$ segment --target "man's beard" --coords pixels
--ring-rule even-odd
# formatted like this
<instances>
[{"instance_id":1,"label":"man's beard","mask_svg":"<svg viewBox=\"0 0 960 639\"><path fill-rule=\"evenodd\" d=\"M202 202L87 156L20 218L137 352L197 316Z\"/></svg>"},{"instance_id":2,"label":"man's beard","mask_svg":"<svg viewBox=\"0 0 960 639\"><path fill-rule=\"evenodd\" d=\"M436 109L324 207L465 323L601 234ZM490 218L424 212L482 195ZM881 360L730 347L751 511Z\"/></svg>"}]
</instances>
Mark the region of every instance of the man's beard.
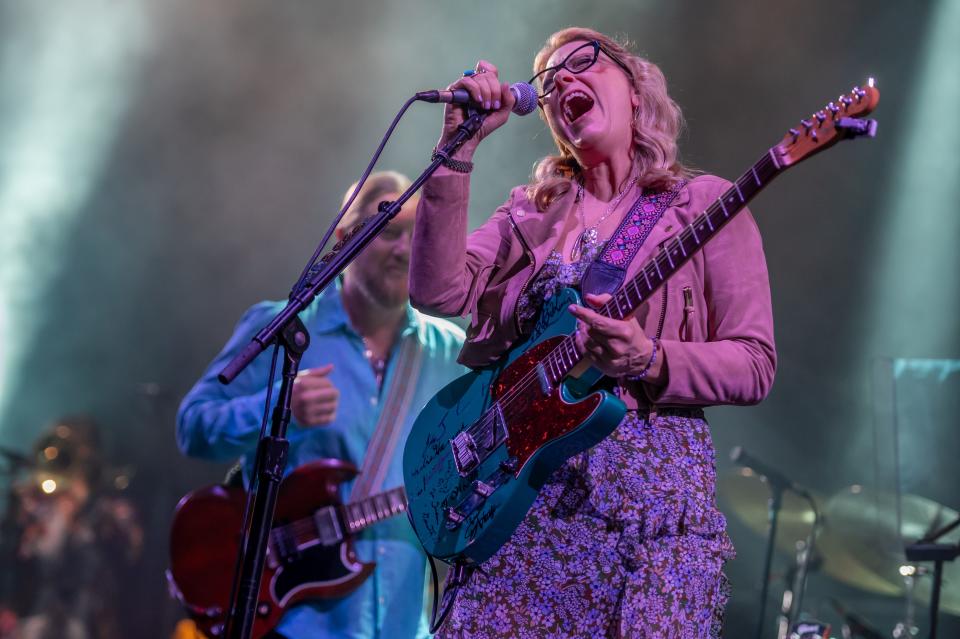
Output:
<instances>
[{"instance_id":1,"label":"man's beard","mask_svg":"<svg viewBox=\"0 0 960 639\"><path fill-rule=\"evenodd\" d=\"M364 296L372 303L383 308L391 309L406 305L409 299L408 285L406 280L394 283L392 279L372 280L361 279L357 283Z\"/></svg>"}]
</instances>

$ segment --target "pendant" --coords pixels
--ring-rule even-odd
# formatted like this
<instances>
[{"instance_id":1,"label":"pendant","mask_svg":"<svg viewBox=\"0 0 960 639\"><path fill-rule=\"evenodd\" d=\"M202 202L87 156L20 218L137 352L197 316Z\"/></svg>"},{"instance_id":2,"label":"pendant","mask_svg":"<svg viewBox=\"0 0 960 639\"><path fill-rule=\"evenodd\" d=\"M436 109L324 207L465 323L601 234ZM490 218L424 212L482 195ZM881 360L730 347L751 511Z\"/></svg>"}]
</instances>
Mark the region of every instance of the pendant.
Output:
<instances>
[{"instance_id":1,"label":"pendant","mask_svg":"<svg viewBox=\"0 0 960 639\"><path fill-rule=\"evenodd\" d=\"M586 229L578 235L570 252L570 258L571 262L578 262L582 256L587 245L595 243L597 235L597 230L594 226Z\"/></svg>"}]
</instances>

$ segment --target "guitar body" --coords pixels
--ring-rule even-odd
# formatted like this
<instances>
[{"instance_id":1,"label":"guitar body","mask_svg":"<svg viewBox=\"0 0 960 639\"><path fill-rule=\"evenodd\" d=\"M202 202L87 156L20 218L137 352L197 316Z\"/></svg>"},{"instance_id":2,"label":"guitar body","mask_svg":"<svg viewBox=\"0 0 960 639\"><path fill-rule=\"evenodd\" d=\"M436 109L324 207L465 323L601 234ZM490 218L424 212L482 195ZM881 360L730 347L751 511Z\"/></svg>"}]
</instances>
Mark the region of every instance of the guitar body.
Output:
<instances>
[{"instance_id":1,"label":"guitar body","mask_svg":"<svg viewBox=\"0 0 960 639\"><path fill-rule=\"evenodd\" d=\"M295 534L278 534L279 527L295 522L312 522L316 513L322 509L340 505L339 485L353 478L358 473L354 465L341 460L325 459L302 466L285 478L280 487L272 532L259 593L252 637L258 639L276 626L286 609L302 600L345 596L358 587L374 569L375 563L359 562L349 535L337 544L325 545L317 540L314 530ZM222 636L230 599L235 563L238 556L246 494L243 490L218 485L197 490L185 496L176 507L171 533L171 561L170 576L180 598L201 630L208 636Z\"/></svg>"},{"instance_id":2,"label":"guitar body","mask_svg":"<svg viewBox=\"0 0 960 639\"><path fill-rule=\"evenodd\" d=\"M595 445L614 430L627 411L622 401L606 391L588 391L601 377L593 368L577 379L569 378L551 388L538 369L542 358L577 327L567 307L581 301L577 292L567 287L545 303L532 334L512 348L498 364L466 374L444 387L421 411L408 438L404 452L404 477L411 523L428 553L446 561L469 559L479 563L490 557L512 534L528 512L545 480L568 458ZM455 462L458 435L462 440L465 433L472 436L460 453L476 444L476 453L467 464ZM457 511L451 520L449 508Z\"/></svg>"}]
</instances>

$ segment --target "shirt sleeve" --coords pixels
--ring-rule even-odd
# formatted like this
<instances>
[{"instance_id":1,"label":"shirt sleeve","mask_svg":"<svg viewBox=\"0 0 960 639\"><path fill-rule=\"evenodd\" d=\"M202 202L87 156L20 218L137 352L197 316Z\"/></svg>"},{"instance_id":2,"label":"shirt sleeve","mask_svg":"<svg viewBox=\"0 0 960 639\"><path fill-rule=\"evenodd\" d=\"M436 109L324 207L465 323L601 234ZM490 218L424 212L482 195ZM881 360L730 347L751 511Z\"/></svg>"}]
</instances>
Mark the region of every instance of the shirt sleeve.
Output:
<instances>
[{"instance_id":1,"label":"shirt sleeve","mask_svg":"<svg viewBox=\"0 0 960 639\"><path fill-rule=\"evenodd\" d=\"M226 364L249 343L252 338L275 313L274 304L267 302L256 305L247 311L239 322L230 339L182 401L177 414L176 435L178 446L185 455L213 460L231 460L249 452L258 441L266 397L266 380L269 370L273 349L268 349L262 353L228 385L221 384L216 377ZM272 401L276 400L280 382L275 382Z\"/></svg>"}]
</instances>

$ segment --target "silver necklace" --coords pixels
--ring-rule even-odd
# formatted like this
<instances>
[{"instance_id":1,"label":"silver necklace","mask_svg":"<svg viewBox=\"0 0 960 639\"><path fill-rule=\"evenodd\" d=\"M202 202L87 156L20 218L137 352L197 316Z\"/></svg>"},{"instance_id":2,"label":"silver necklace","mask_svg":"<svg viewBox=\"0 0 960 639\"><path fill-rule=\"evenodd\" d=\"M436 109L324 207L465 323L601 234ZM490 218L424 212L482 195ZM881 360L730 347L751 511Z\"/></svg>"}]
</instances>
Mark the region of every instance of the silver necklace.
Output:
<instances>
[{"instance_id":1,"label":"silver necklace","mask_svg":"<svg viewBox=\"0 0 960 639\"><path fill-rule=\"evenodd\" d=\"M372 368L379 389L382 385L386 370L387 359L378 357L374 353L371 347L371 343L366 337L362 337L364 348L364 354Z\"/></svg>"},{"instance_id":2,"label":"silver necklace","mask_svg":"<svg viewBox=\"0 0 960 639\"><path fill-rule=\"evenodd\" d=\"M582 177L578 183L578 211L583 229L576 239L570 253L570 262L577 262L582 255L586 246L596 244L598 237L598 227L617 209L624 198L632 189L636 182L638 176L632 175L626 185L613 201L602 216L591 226L587 228L584 207L585 193Z\"/></svg>"}]
</instances>

